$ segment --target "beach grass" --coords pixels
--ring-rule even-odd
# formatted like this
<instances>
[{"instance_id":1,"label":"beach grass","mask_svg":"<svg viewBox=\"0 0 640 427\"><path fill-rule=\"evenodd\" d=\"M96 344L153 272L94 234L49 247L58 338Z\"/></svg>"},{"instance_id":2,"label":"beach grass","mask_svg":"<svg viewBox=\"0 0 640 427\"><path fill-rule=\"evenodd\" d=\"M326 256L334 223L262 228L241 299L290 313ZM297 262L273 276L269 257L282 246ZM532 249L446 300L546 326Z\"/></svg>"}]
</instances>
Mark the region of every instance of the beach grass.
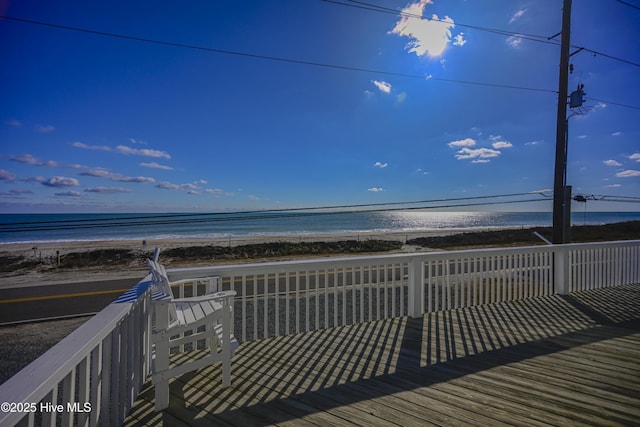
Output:
<instances>
[{"instance_id":1,"label":"beach grass","mask_svg":"<svg viewBox=\"0 0 640 427\"><path fill-rule=\"evenodd\" d=\"M537 232L551 241L552 227L538 227L533 228L511 229L462 233L445 236L436 236L422 237L408 240L406 243L423 247L443 249L481 247L529 245L546 244L532 233ZM640 239L640 221L631 221L626 222L598 225L572 226L570 232L570 243L576 243Z\"/></svg>"},{"instance_id":2,"label":"beach grass","mask_svg":"<svg viewBox=\"0 0 640 427\"><path fill-rule=\"evenodd\" d=\"M218 240L201 240L194 244L188 239L174 239L168 242L159 242L158 246L162 248L163 262L169 265L184 265L208 263L241 262L250 262L307 257L396 252L404 250L458 249L546 244L532 233L537 232L550 240L552 231L550 227L536 227L453 233L447 230L436 232L390 233L362 238L350 239L345 236L309 236L323 241L300 241L293 237L270 241L266 237L254 236L233 242ZM130 242L126 244L117 241L101 242L103 246L96 248L87 243L63 243L61 250L51 251L46 257L26 245L12 250L11 245L0 250L0 276L13 276L36 270L40 272L53 271L72 271L101 268L122 268L144 269L146 265L144 260L152 255L153 245L143 247ZM640 239L640 220L602 225L572 226L570 233L570 242L589 242Z\"/></svg>"}]
</instances>

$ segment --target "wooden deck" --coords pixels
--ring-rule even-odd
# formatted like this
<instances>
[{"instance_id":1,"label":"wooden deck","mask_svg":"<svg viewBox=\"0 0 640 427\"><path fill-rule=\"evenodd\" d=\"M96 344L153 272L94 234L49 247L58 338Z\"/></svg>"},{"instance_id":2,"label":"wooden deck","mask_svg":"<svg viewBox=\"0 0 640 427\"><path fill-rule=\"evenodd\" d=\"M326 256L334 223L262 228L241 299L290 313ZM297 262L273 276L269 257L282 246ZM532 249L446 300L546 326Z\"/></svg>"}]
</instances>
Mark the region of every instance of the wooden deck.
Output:
<instances>
[{"instance_id":1,"label":"wooden deck","mask_svg":"<svg viewBox=\"0 0 640 427\"><path fill-rule=\"evenodd\" d=\"M318 425L322 426L505 425L640 425L640 284L575 293L569 296L553 296L429 314L419 319L401 318L242 344L234 357L231 388L222 389L220 366L214 366L175 380L171 385L171 407L162 413L153 412L153 387L148 385L132 409L124 425L209 426Z\"/></svg>"}]
</instances>

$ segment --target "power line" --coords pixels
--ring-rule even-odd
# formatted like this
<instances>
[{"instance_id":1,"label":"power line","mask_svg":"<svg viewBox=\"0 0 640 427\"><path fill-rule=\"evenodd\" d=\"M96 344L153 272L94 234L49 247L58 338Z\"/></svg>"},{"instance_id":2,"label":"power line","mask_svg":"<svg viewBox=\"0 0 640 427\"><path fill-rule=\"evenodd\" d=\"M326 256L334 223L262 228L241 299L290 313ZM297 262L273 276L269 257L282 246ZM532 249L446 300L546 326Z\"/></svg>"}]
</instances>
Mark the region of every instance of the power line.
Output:
<instances>
[{"instance_id":1,"label":"power line","mask_svg":"<svg viewBox=\"0 0 640 427\"><path fill-rule=\"evenodd\" d=\"M72 228L84 223L117 222L114 226L129 222L135 225L156 224L147 220L159 221L158 224L171 223L183 223L213 221L225 221L239 219L248 219L265 218L261 215L255 216L257 214L274 214L267 218L279 218L281 214L293 216L310 214L314 211L326 211L338 209L352 209L348 210L325 212L319 214L341 214L359 212L371 212L388 210L421 209L451 207L446 205L442 206L409 208L400 208L373 210L352 210L356 208L368 208L384 206L395 206L449 202L456 202L514 197L536 194L549 198L545 194L538 192L525 192L498 195L476 196L453 198L446 198L412 201L370 203L366 204L336 205L289 208L207 213L182 213L126 216L104 219L100 218L92 219L88 218L68 220L15 222L0 224L0 232L7 231L3 228L16 226L51 225Z\"/></svg>"},{"instance_id":2,"label":"power line","mask_svg":"<svg viewBox=\"0 0 640 427\"><path fill-rule=\"evenodd\" d=\"M112 33L44 22L0 15L1 18L18 22L96 35L174 47L252 58L304 65L343 70L410 78L480 86L501 88L519 90L541 92L558 93L554 90L511 85L441 78L435 77L428 75L419 75L388 71L371 69L310 61L235 51L212 48L187 44Z\"/></svg>"},{"instance_id":3,"label":"power line","mask_svg":"<svg viewBox=\"0 0 640 427\"><path fill-rule=\"evenodd\" d=\"M336 0L321 0L325 2L348 7L369 10L377 12L391 14L397 16L411 17L417 19L426 19L432 21L444 23L449 23L444 19L425 18L420 15L405 12L357 0L345 0L351 3L346 3ZM456 26L512 37L516 37L527 40L559 46L559 42L555 41L548 37L539 35L514 32L487 27L466 24L455 22ZM624 63L635 66L640 67L640 64L632 61L621 58L595 50L575 45L571 45L571 47L584 50L595 55L601 56Z\"/></svg>"},{"instance_id":4,"label":"power line","mask_svg":"<svg viewBox=\"0 0 640 427\"><path fill-rule=\"evenodd\" d=\"M609 105L614 105L627 108L633 109L640 110L640 107L631 105L618 103L609 101L601 100L594 98L589 97L588 99L598 102L600 102Z\"/></svg>"},{"instance_id":5,"label":"power line","mask_svg":"<svg viewBox=\"0 0 640 427\"><path fill-rule=\"evenodd\" d=\"M322 1L338 5L360 9L369 10L377 12L385 13L397 16L401 16L419 19L427 19L422 16L385 7L361 1L353 0L345 0L351 3L345 3L341 1L333 0L322 0ZM545 36L507 31L498 29L467 24L456 22L454 26L458 26L501 35L512 36L548 44L559 45L557 41L550 40ZM426 20L444 23L450 23L443 19L429 18Z\"/></svg>"},{"instance_id":6,"label":"power line","mask_svg":"<svg viewBox=\"0 0 640 427\"><path fill-rule=\"evenodd\" d=\"M107 220L101 223L65 224L37 226L27 226L15 228L6 228L0 231L4 233L39 231L56 231L58 230L127 227L186 224L223 222L232 221L253 221L294 218L366 213L419 210L485 206L546 201L545 199L535 198L516 200L488 202L464 203L460 203L432 206L406 207L402 208L368 209L349 211L317 212L295 213L285 213L267 216L261 215L234 216L218 218L182 219L178 220L123 222L114 223Z\"/></svg>"},{"instance_id":7,"label":"power line","mask_svg":"<svg viewBox=\"0 0 640 427\"><path fill-rule=\"evenodd\" d=\"M640 7L627 2L622 0L615 0L618 1L620 3L635 9L640 10Z\"/></svg>"},{"instance_id":8,"label":"power line","mask_svg":"<svg viewBox=\"0 0 640 427\"><path fill-rule=\"evenodd\" d=\"M106 221L101 223L87 224L63 224L47 226L27 226L15 228L6 228L0 231L4 233L40 231L50 231L78 229L136 227L145 226L168 225L221 222L232 221L250 221L294 218L307 217L318 217L322 216L367 213L436 209L485 206L507 204L525 203L545 201L545 199L534 198L517 200L488 202L466 203L460 203L432 206L407 207L401 208L369 209L350 211L317 212L295 213L285 213L267 216L263 215L256 215L236 216L217 218L209 218L156 221L132 222L121 222L115 223Z\"/></svg>"},{"instance_id":9,"label":"power line","mask_svg":"<svg viewBox=\"0 0 640 427\"><path fill-rule=\"evenodd\" d=\"M640 63L638 63L627 60L617 57L601 52L591 49L575 45L570 45L574 48L580 49L591 53L595 56L601 56L621 62L638 67L640 67Z\"/></svg>"}]
</instances>

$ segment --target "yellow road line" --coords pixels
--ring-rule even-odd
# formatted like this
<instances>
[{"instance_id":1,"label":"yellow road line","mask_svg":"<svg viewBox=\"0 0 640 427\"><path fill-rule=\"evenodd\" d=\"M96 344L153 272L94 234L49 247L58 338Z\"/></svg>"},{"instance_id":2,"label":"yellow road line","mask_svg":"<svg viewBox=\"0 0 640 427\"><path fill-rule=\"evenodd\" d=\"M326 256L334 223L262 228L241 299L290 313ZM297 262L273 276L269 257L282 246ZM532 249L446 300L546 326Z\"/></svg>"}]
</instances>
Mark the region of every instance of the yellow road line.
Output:
<instances>
[{"instance_id":1,"label":"yellow road line","mask_svg":"<svg viewBox=\"0 0 640 427\"><path fill-rule=\"evenodd\" d=\"M114 290L94 291L88 292L76 293L72 294L54 295L39 296L33 297L20 298L4 300L0 300L0 304L13 303L19 303L24 302L66 298L99 295L104 294L119 293L121 294L128 291L130 289L118 289Z\"/></svg>"},{"instance_id":2,"label":"yellow road line","mask_svg":"<svg viewBox=\"0 0 640 427\"><path fill-rule=\"evenodd\" d=\"M15 303L27 302L34 301L39 301L52 299L56 299L78 297L100 295L106 294L117 293L122 294L130 290L131 288L125 289L119 289L98 291L94 291L77 293L57 295L50 295L31 297L19 298L3 300L0 300L0 304ZM176 288L179 286L177 285L171 285L171 287Z\"/></svg>"}]
</instances>

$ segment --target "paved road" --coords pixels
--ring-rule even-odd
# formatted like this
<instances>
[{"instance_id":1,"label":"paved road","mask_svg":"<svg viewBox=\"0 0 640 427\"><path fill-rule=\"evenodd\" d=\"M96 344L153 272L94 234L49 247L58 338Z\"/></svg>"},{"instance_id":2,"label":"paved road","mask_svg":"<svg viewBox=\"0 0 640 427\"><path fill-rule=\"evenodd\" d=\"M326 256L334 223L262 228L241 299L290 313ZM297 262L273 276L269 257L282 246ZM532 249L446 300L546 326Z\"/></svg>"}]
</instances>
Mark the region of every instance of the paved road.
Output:
<instances>
[{"instance_id":1,"label":"paved road","mask_svg":"<svg viewBox=\"0 0 640 427\"><path fill-rule=\"evenodd\" d=\"M23 287L0 289L0 324L37 319L44 319L62 316L69 316L88 313L96 313L112 302L120 295L138 282L139 278L122 279L87 282Z\"/></svg>"}]
</instances>

